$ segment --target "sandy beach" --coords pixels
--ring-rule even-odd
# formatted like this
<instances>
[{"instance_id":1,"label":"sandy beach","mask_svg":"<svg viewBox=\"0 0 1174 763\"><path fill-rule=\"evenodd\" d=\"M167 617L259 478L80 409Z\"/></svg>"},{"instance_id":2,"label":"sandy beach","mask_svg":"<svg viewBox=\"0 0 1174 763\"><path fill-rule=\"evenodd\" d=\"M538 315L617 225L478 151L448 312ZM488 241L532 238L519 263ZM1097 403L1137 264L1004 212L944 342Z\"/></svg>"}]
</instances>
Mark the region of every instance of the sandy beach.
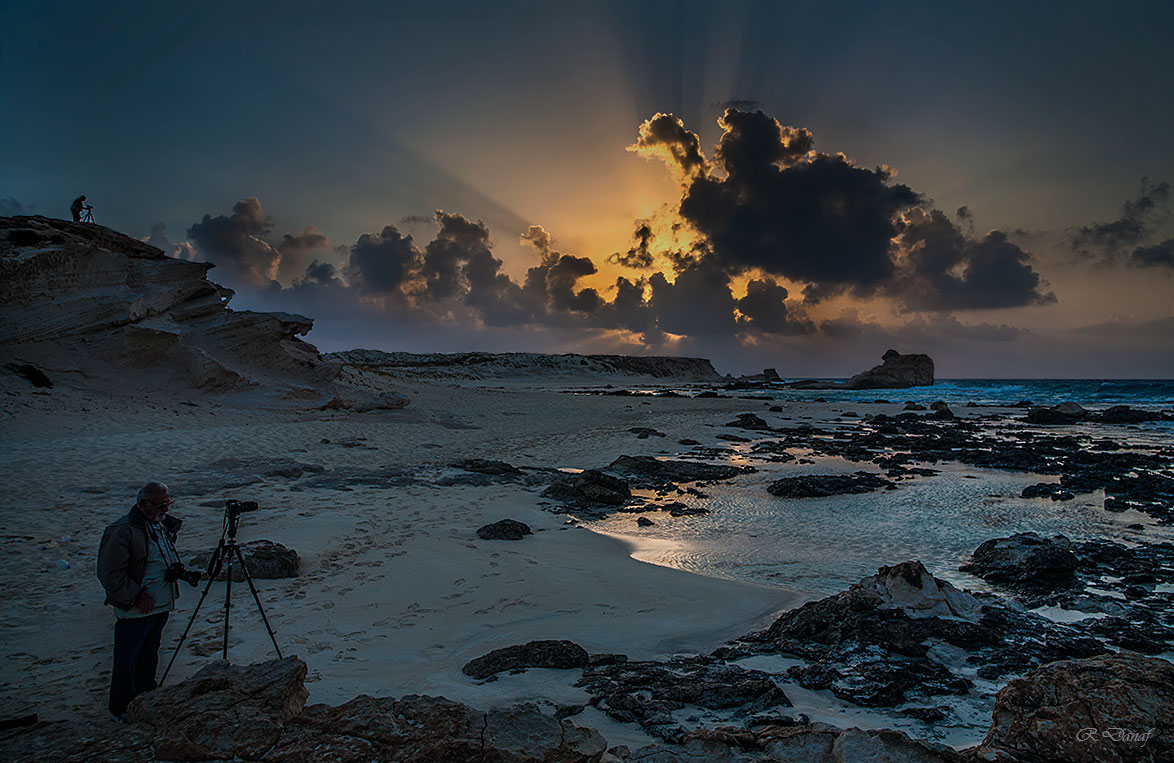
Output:
<instances>
[{"instance_id":1,"label":"sandy beach","mask_svg":"<svg viewBox=\"0 0 1174 763\"><path fill-rule=\"evenodd\" d=\"M29 394L8 396L2 450L6 558L2 584L22 594L3 598L3 715L97 718L103 716L113 618L92 569L102 528L128 508L140 482L160 478L172 486L176 514L186 521L178 547L185 556L213 547L220 533L224 498L257 499L262 509L244 516L239 540L269 539L298 551L303 573L292 580L257 581L260 594L284 654L297 654L309 663L312 701L337 703L363 692L383 697L426 692L481 706L525 700L583 698L558 671L552 678L507 679L480 685L459 672L463 663L492 649L533 639L568 638L595 652L622 652L636 659L702 652L769 623L774 615L807 599L803 592L695 575L632 560L627 546L539 507L537 489L509 485L436 487L425 483L453 472L446 464L461 458L497 458L523 466L571 468L607 463L619 454L656 455L715 419L746 408L748 402L730 399L629 398L562 394L552 389L494 389L415 383L403 388L413 401L408 410L347 414L255 410L224 403L175 404L163 392L132 407L90 395L66 400ZM402 488L290 489L288 478L270 478L247 486L204 492L208 480L225 480L208 464L226 458L269 460L281 456L324 467L327 475L373 471L409 473L420 482ZM245 663L272 656L272 648L245 587L234 588L230 658ZM217 583L174 670L179 679L219 653L224 586ZM520 542L482 541L473 533L481 525L508 517L527 523L535 533ZM168 658L199 596L186 586L164 638ZM657 427L668 437L639 440L626 430L637 424Z\"/></svg>"}]
</instances>

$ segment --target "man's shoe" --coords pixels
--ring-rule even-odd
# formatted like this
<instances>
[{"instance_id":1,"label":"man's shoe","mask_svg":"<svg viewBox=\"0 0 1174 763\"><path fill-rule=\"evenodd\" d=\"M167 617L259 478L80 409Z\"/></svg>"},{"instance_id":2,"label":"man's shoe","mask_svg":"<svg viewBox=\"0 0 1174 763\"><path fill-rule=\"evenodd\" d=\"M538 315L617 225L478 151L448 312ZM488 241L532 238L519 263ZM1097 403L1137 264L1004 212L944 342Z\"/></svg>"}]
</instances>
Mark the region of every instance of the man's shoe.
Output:
<instances>
[{"instance_id":1,"label":"man's shoe","mask_svg":"<svg viewBox=\"0 0 1174 763\"><path fill-rule=\"evenodd\" d=\"M123 724L128 723L127 713L123 713L118 715L112 714L112 718L117 722Z\"/></svg>"}]
</instances>

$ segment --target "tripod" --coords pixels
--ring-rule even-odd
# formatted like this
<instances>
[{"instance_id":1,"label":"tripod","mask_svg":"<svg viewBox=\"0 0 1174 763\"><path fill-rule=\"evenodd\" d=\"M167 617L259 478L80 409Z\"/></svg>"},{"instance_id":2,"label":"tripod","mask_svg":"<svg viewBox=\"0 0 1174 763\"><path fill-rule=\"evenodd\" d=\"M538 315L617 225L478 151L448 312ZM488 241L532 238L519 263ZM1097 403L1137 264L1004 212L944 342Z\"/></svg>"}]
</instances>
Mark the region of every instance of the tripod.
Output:
<instances>
[{"instance_id":1,"label":"tripod","mask_svg":"<svg viewBox=\"0 0 1174 763\"><path fill-rule=\"evenodd\" d=\"M267 618L236 538L239 525L241 509L238 502L233 501L226 507L225 527L217 547L209 561L208 570L209 579L167 666L159 685L163 685L186 639L213 584L219 576L223 564L227 560L227 568L224 610L224 628L222 652L222 659L228 661L229 631L234 562L239 564L278 657L283 658L272 629Z\"/></svg>"},{"instance_id":2,"label":"tripod","mask_svg":"<svg viewBox=\"0 0 1174 763\"><path fill-rule=\"evenodd\" d=\"M94 223L95 221L92 212L93 207L88 205L84 208L85 210L85 214L81 220L83 222Z\"/></svg>"}]
</instances>

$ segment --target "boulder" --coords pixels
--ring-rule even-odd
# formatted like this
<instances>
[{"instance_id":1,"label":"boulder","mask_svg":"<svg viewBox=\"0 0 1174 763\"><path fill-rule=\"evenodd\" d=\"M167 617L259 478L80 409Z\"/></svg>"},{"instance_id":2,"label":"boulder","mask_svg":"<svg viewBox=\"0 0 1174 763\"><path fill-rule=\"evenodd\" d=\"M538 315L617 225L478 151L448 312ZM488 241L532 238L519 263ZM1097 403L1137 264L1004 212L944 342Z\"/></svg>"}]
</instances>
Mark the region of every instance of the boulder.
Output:
<instances>
[{"instance_id":1,"label":"boulder","mask_svg":"<svg viewBox=\"0 0 1174 763\"><path fill-rule=\"evenodd\" d=\"M186 681L139 695L128 708L128 720L151 726L155 755L161 760L258 759L278 741L287 722L301 711L309 694L304 685L307 665L295 656L282 659L245 666L234 666L222 661L210 663Z\"/></svg>"},{"instance_id":2,"label":"boulder","mask_svg":"<svg viewBox=\"0 0 1174 763\"><path fill-rule=\"evenodd\" d=\"M1064 536L1058 535L1048 539L1031 532L985 541L972 553L970 561L960 567L960 571L976 575L989 583L1001 584L1018 591L1030 593L1066 588L1074 584L1079 561L1071 549L1071 542Z\"/></svg>"},{"instance_id":3,"label":"boulder","mask_svg":"<svg viewBox=\"0 0 1174 763\"><path fill-rule=\"evenodd\" d=\"M726 423L724 426L759 431L770 431L770 426L765 420L753 413L742 413L734 420Z\"/></svg>"},{"instance_id":4,"label":"boulder","mask_svg":"<svg viewBox=\"0 0 1174 763\"><path fill-rule=\"evenodd\" d=\"M1089 415L1087 410L1074 402L1065 402L1053 407L1034 406L1029 408L1025 419L1027 423L1041 425L1063 425L1072 424L1087 419Z\"/></svg>"},{"instance_id":5,"label":"boulder","mask_svg":"<svg viewBox=\"0 0 1174 763\"><path fill-rule=\"evenodd\" d=\"M513 475L515 476L523 474L521 470L503 461L477 458L461 460L451 463L451 467L461 470L495 476Z\"/></svg>"},{"instance_id":6,"label":"boulder","mask_svg":"<svg viewBox=\"0 0 1174 763\"><path fill-rule=\"evenodd\" d=\"M1096 420L1104 423L1115 424L1137 424L1152 421L1159 421L1167 419L1161 413L1135 409L1125 405L1118 405L1109 408L1092 417Z\"/></svg>"},{"instance_id":7,"label":"boulder","mask_svg":"<svg viewBox=\"0 0 1174 763\"><path fill-rule=\"evenodd\" d=\"M1076 763L1125 763L1174 759L1174 663L1127 652L1110 655L1052 663L1014 680L997 693L992 726L982 743L972 751L972 760L1072 761Z\"/></svg>"},{"instance_id":8,"label":"boulder","mask_svg":"<svg viewBox=\"0 0 1174 763\"><path fill-rule=\"evenodd\" d=\"M568 640L537 640L521 645L516 645L494 650L467 663L462 668L463 673L476 679L484 679L503 671L534 667L568 669L588 666L589 654L580 646Z\"/></svg>"},{"instance_id":9,"label":"boulder","mask_svg":"<svg viewBox=\"0 0 1174 763\"><path fill-rule=\"evenodd\" d=\"M508 540L512 541L521 540L524 536L533 534L530 527L523 523L512 519L504 519L497 522L483 526L476 531L478 537L485 540Z\"/></svg>"},{"instance_id":10,"label":"boulder","mask_svg":"<svg viewBox=\"0 0 1174 763\"><path fill-rule=\"evenodd\" d=\"M239 545L249 574L253 579L273 579L297 577L300 567L300 558L296 551L281 544L267 540L255 540ZM187 565L191 570L206 570L210 559L215 549L194 556ZM234 560L232 571L233 582L241 582L245 580L244 571L240 569L239 561ZM224 580L228 574L226 561L217 579Z\"/></svg>"},{"instance_id":11,"label":"boulder","mask_svg":"<svg viewBox=\"0 0 1174 763\"><path fill-rule=\"evenodd\" d=\"M732 478L741 474L756 471L750 467L740 467L722 464L709 464L675 460L662 460L648 456L625 456L616 459L607 467L607 471L629 479L633 484L643 487L657 487L672 484L704 480L720 480Z\"/></svg>"}]
</instances>

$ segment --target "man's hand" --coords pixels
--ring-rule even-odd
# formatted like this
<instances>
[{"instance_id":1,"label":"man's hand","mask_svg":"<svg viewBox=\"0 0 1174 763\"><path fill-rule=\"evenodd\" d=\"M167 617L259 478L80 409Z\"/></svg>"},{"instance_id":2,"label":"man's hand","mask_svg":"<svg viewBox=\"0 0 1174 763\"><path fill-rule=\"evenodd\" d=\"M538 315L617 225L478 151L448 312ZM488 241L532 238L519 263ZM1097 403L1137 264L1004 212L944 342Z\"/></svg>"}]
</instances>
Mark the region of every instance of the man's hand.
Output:
<instances>
[{"instance_id":1,"label":"man's hand","mask_svg":"<svg viewBox=\"0 0 1174 763\"><path fill-rule=\"evenodd\" d=\"M154 607L154 600L152 596L144 590L138 596L136 600L136 607L140 613L149 613Z\"/></svg>"}]
</instances>

